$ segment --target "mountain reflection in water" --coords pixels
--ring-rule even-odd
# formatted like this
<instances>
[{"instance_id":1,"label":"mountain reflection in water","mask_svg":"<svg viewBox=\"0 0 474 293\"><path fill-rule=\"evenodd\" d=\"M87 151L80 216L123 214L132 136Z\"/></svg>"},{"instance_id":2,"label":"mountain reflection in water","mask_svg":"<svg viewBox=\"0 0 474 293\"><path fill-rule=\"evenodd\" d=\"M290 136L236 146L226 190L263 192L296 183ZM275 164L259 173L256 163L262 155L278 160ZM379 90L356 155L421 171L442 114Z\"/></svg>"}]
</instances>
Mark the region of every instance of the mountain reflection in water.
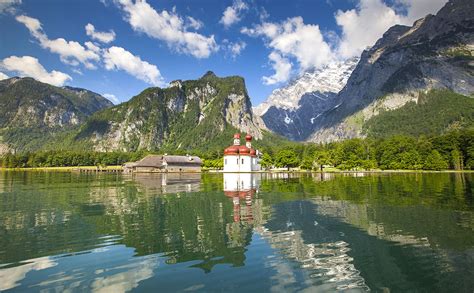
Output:
<instances>
[{"instance_id":1,"label":"mountain reflection in water","mask_svg":"<svg viewBox=\"0 0 474 293\"><path fill-rule=\"evenodd\" d=\"M474 287L474 257L473 174L400 174L368 175L363 173L302 175L298 174L138 174L134 175L4 172L0 178L0 290L40 291L46 289L126 292L131 290L198 291L359 291L378 290L407 291L411 290L471 292Z\"/></svg>"}]
</instances>

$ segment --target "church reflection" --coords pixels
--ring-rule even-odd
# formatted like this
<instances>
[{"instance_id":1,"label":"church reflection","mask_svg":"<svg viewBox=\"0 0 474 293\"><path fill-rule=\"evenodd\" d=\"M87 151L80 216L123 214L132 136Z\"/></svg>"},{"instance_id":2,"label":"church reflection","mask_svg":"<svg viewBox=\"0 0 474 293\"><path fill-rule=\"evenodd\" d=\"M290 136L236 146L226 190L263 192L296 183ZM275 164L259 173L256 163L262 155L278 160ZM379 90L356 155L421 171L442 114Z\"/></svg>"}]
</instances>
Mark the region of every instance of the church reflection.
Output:
<instances>
[{"instance_id":1,"label":"church reflection","mask_svg":"<svg viewBox=\"0 0 474 293\"><path fill-rule=\"evenodd\" d=\"M224 195L232 200L233 206L233 221L238 222L243 221L249 223L253 223L253 219L252 202L258 191L259 178L255 175L250 173L224 173Z\"/></svg>"}]
</instances>

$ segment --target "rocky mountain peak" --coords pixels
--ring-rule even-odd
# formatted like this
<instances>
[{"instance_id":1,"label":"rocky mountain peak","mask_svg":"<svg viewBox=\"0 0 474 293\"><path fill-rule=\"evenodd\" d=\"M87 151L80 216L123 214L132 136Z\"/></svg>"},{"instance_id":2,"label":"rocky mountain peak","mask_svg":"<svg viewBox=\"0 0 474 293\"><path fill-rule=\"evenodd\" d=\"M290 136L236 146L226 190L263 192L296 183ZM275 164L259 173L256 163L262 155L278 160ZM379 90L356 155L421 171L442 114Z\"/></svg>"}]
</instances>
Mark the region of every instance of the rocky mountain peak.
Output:
<instances>
[{"instance_id":1,"label":"rocky mountain peak","mask_svg":"<svg viewBox=\"0 0 474 293\"><path fill-rule=\"evenodd\" d=\"M359 58L355 57L347 60L332 63L320 69L304 72L300 76L293 80L286 86L281 88L275 89L265 101L256 107L254 109L254 113L260 116L264 115L267 110L272 106L287 110L295 110L300 107L300 102L303 95L312 92L329 93L338 93L344 86L352 71L358 63Z\"/></svg>"},{"instance_id":2,"label":"rocky mountain peak","mask_svg":"<svg viewBox=\"0 0 474 293\"><path fill-rule=\"evenodd\" d=\"M153 150L166 148L177 149L186 149L196 147L202 147L211 142L225 140L232 132L239 131L252 134L256 139L262 138L262 132L251 110L251 103L246 90L243 78L236 76L219 78L212 73L208 73L200 79L183 81L173 81L167 89L153 88L147 89L127 102L98 113L90 118L76 135L76 140L86 144L99 151L112 150L131 150L144 149Z\"/></svg>"},{"instance_id":3,"label":"rocky mountain peak","mask_svg":"<svg viewBox=\"0 0 474 293\"><path fill-rule=\"evenodd\" d=\"M271 130L279 134L295 140L304 140L308 135L312 133L314 119L324 111L335 106L333 98L344 86L351 73L354 69L360 59L356 57L347 60L330 64L323 68L306 72L291 82L285 87L274 90L267 100L253 109L254 113L261 117L266 127Z\"/></svg>"},{"instance_id":4,"label":"rocky mountain peak","mask_svg":"<svg viewBox=\"0 0 474 293\"><path fill-rule=\"evenodd\" d=\"M213 71L208 71L200 78L203 79L210 78L214 78L218 77L216 75Z\"/></svg>"},{"instance_id":5,"label":"rocky mountain peak","mask_svg":"<svg viewBox=\"0 0 474 293\"><path fill-rule=\"evenodd\" d=\"M181 89L182 87L182 80L173 80L175 81L171 81L169 85L171 87L177 87Z\"/></svg>"}]
</instances>

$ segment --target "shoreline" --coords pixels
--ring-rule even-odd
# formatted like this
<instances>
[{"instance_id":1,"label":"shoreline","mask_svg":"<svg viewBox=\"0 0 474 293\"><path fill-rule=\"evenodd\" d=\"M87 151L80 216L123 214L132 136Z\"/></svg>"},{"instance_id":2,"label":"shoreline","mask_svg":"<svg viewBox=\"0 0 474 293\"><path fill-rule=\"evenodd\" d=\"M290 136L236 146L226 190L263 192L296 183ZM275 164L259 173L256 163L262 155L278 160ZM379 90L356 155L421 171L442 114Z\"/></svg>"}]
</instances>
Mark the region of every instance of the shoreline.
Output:
<instances>
[{"instance_id":1,"label":"shoreline","mask_svg":"<svg viewBox=\"0 0 474 293\"><path fill-rule=\"evenodd\" d=\"M77 166L55 167L37 167L15 168L6 168L0 167L0 171L53 171L70 172L93 171L102 172L106 172L110 171L113 172L122 171L122 166L119 165L117 166L98 167L94 166Z\"/></svg>"},{"instance_id":2,"label":"shoreline","mask_svg":"<svg viewBox=\"0 0 474 293\"><path fill-rule=\"evenodd\" d=\"M292 170L269 170L249 172L224 172L221 170L203 170L200 172L175 172L178 173L213 173L218 174L231 173L235 174L244 173L276 173L274 174L283 173L310 174L331 173L338 174L342 174L346 173L350 174L357 173L369 173L373 174L382 173L474 173L474 170L438 170L440 171L432 170L336 170L332 169L327 171L320 171ZM66 167L38 167L16 168L6 168L0 167L0 172L5 171L21 171L44 172L92 172L115 173L122 173L122 166L109 166L105 167L87 166L70 166ZM160 172L156 172L154 173L138 173L141 174L163 174Z\"/></svg>"}]
</instances>

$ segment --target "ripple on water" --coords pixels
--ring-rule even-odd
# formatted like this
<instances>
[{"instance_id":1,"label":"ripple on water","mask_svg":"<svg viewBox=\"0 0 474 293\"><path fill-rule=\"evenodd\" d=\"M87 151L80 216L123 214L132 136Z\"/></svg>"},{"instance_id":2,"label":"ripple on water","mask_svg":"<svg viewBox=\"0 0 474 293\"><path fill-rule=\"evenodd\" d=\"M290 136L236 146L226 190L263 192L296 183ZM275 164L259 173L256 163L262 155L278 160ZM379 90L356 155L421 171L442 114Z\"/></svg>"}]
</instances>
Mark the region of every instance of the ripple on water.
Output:
<instances>
[{"instance_id":1,"label":"ripple on water","mask_svg":"<svg viewBox=\"0 0 474 293\"><path fill-rule=\"evenodd\" d=\"M268 241L268 243L280 253L282 257L272 258L269 262L270 266L280 267L289 260L293 261L298 267L302 268L309 279L306 285L310 287L319 287L324 290L344 290L369 291L369 289L360 273L353 264L353 258L348 255L351 250L349 244L344 241L340 241L324 243L305 243L303 239L300 231L271 232L266 229L256 229L261 236ZM289 278L287 283L297 282Z\"/></svg>"}]
</instances>

